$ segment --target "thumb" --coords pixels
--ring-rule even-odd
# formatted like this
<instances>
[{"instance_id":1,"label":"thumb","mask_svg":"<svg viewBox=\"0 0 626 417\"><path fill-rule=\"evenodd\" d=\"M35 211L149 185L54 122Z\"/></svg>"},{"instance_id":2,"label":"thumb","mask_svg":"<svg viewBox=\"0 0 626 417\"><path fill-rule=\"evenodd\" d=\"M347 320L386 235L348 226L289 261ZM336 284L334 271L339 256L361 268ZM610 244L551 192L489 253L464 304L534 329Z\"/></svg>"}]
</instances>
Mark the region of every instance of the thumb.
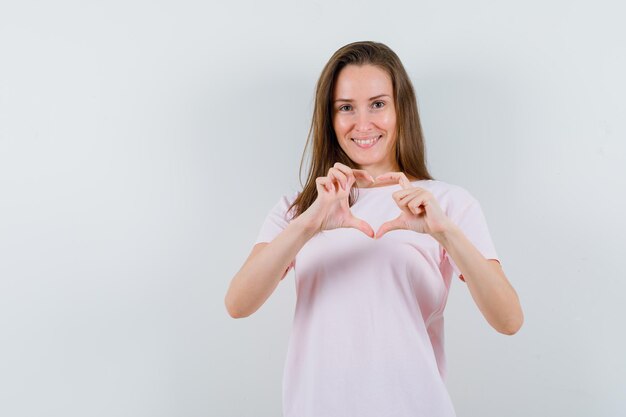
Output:
<instances>
[{"instance_id":1,"label":"thumb","mask_svg":"<svg viewBox=\"0 0 626 417\"><path fill-rule=\"evenodd\" d=\"M405 225L398 216L397 218L387 222L383 223L379 228L375 235L375 239L378 239L388 232L393 230L406 229Z\"/></svg>"},{"instance_id":2,"label":"thumb","mask_svg":"<svg viewBox=\"0 0 626 417\"><path fill-rule=\"evenodd\" d=\"M364 233L371 238L374 238L374 232L372 228L368 223L361 219L352 216L347 219L344 225L344 227L354 228Z\"/></svg>"}]
</instances>

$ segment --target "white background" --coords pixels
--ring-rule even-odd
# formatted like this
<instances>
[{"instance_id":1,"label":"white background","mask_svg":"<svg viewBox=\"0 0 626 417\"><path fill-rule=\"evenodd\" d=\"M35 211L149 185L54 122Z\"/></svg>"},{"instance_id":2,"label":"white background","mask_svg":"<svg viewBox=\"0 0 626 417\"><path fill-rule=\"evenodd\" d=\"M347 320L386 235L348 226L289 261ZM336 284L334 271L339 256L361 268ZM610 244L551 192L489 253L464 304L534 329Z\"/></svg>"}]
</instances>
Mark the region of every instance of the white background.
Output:
<instances>
[{"instance_id":1,"label":"white background","mask_svg":"<svg viewBox=\"0 0 626 417\"><path fill-rule=\"evenodd\" d=\"M298 169L310 121L314 87L322 67L336 49L355 40L376 40L387 44L400 56L415 85L426 138L429 168L436 179L463 186L480 200L507 275L519 294L525 313L525 326L514 336L503 336L487 325L464 284L455 279L446 311L449 390L459 416L622 416L626 414L625 284L623 271L626 201L626 87L625 9L619 1L418 1L248 2L166 1L2 1L0 8L0 416L168 416L273 417L281 415L281 377L295 301L293 271L255 315L237 321L228 315L223 302L227 287L249 252L264 217L281 195L299 188Z\"/></svg>"}]
</instances>

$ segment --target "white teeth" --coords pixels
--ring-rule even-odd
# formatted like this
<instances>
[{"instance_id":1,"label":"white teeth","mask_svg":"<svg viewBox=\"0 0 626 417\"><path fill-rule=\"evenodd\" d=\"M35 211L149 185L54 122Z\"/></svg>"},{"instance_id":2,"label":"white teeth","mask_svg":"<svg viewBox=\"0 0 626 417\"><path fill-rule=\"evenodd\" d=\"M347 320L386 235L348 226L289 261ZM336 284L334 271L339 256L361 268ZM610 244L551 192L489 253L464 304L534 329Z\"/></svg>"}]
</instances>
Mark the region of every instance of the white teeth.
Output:
<instances>
[{"instance_id":1,"label":"white teeth","mask_svg":"<svg viewBox=\"0 0 626 417\"><path fill-rule=\"evenodd\" d=\"M380 138L378 137L376 137L376 138L364 140L354 139L355 138L351 139L357 143L357 144L362 145L367 145L372 144Z\"/></svg>"}]
</instances>

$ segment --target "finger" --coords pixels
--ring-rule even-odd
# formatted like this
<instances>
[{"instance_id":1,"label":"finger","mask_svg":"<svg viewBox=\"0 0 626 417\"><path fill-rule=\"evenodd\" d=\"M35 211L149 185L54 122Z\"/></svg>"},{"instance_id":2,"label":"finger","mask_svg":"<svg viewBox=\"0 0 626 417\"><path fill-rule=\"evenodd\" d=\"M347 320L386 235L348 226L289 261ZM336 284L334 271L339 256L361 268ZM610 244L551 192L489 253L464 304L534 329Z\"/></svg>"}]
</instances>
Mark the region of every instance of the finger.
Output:
<instances>
[{"instance_id":1,"label":"finger","mask_svg":"<svg viewBox=\"0 0 626 417\"><path fill-rule=\"evenodd\" d=\"M406 214L411 216L415 214L407 205L407 203L420 194L420 190L413 188L408 189L403 189L395 192L391 195L400 209Z\"/></svg>"},{"instance_id":2,"label":"finger","mask_svg":"<svg viewBox=\"0 0 626 417\"><path fill-rule=\"evenodd\" d=\"M349 167L341 163L337 162L336 162L332 168L336 169L341 172L345 175L350 186L356 181L352 168Z\"/></svg>"},{"instance_id":3,"label":"finger","mask_svg":"<svg viewBox=\"0 0 626 417\"><path fill-rule=\"evenodd\" d=\"M330 181L327 177L317 177L316 179L317 189L318 193L320 193L324 190L328 192L332 192L334 189Z\"/></svg>"},{"instance_id":4,"label":"finger","mask_svg":"<svg viewBox=\"0 0 626 417\"><path fill-rule=\"evenodd\" d=\"M315 180L316 184L316 188L318 192L318 194L320 194L324 188L324 178L322 177L317 177Z\"/></svg>"},{"instance_id":5,"label":"finger","mask_svg":"<svg viewBox=\"0 0 626 417\"><path fill-rule=\"evenodd\" d=\"M354 228L364 233L371 238L374 238L375 234L372 228L368 223L361 219L360 219L353 216L347 220L344 227Z\"/></svg>"},{"instance_id":6,"label":"finger","mask_svg":"<svg viewBox=\"0 0 626 417\"><path fill-rule=\"evenodd\" d=\"M376 177L376 181L392 181L400 184L404 190L412 187L409 180L403 172L387 172L389 173L382 174Z\"/></svg>"},{"instance_id":7,"label":"finger","mask_svg":"<svg viewBox=\"0 0 626 417\"><path fill-rule=\"evenodd\" d=\"M417 215L425 211L425 210L422 206L425 201L424 194L420 195L416 195L408 197L403 200L402 204L404 204L411 213Z\"/></svg>"},{"instance_id":8,"label":"finger","mask_svg":"<svg viewBox=\"0 0 626 417\"><path fill-rule=\"evenodd\" d=\"M349 181L352 180L352 183L356 182L356 178L364 179L370 182L375 182L374 178L365 170L359 169L354 169L347 166L338 162L334 163L334 168L338 169L342 172L347 176Z\"/></svg>"},{"instance_id":9,"label":"finger","mask_svg":"<svg viewBox=\"0 0 626 417\"><path fill-rule=\"evenodd\" d=\"M415 208L421 205L425 206L429 204L430 201L433 197L429 191L422 188L414 187L410 187L412 188L400 190L393 193L392 195L398 206L402 208L406 207L406 208L410 213L417 214L425 210ZM419 197L421 201L416 205L417 201L413 201L416 197ZM408 205L411 200L413 205L412 208L408 206Z\"/></svg>"},{"instance_id":10,"label":"finger","mask_svg":"<svg viewBox=\"0 0 626 417\"><path fill-rule=\"evenodd\" d=\"M352 171L356 177L366 180L370 182L375 182L375 180L366 170L358 169L353 169Z\"/></svg>"},{"instance_id":11,"label":"finger","mask_svg":"<svg viewBox=\"0 0 626 417\"><path fill-rule=\"evenodd\" d=\"M330 168L328 172L328 176L333 178L337 180L337 181L341 186L342 189L345 190L348 188L348 179L346 175L342 172L336 168Z\"/></svg>"},{"instance_id":12,"label":"finger","mask_svg":"<svg viewBox=\"0 0 626 417\"><path fill-rule=\"evenodd\" d=\"M392 193L392 197L395 201L399 203L401 200L412 194L416 192L416 191L415 187L411 189L403 189L396 191Z\"/></svg>"},{"instance_id":13,"label":"finger","mask_svg":"<svg viewBox=\"0 0 626 417\"><path fill-rule=\"evenodd\" d=\"M366 170L360 169L355 169L345 165L339 162L334 163L334 167L340 169L344 172L350 172L354 173L355 176L358 177L369 180L374 181L374 179Z\"/></svg>"},{"instance_id":14,"label":"finger","mask_svg":"<svg viewBox=\"0 0 626 417\"><path fill-rule=\"evenodd\" d=\"M409 201L413 200L414 198L418 196L425 200L427 200L429 196L427 191L422 189L412 188L410 189L404 189L397 192L398 194L394 193L394 199L400 204L404 204Z\"/></svg>"},{"instance_id":15,"label":"finger","mask_svg":"<svg viewBox=\"0 0 626 417\"><path fill-rule=\"evenodd\" d=\"M397 182L396 180L389 177L385 177L381 175L378 176L374 178L374 179L377 184L396 184Z\"/></svg>"},{"instance_id":16,"label":"finger","mask_svg":"<svg viewBox=\"0 0 626 417\"><path fill-rule=\"evenodd\" d=\"M327 178L326 185L327 183L327 189L329 189L329 191L337 191L342 188L340 183L338 179L335 177L333 175L330 171L325 178Z\"/></svg>"},{"instance_id":17,"label":"finger","mask_svg":"<svg viewBox=\"0 0 626 417\"><path fill-rule=\"evenodd\" d=\"M335 162L335 165L334 163L333 167L341 169L341 168L350 170L353 169L348 166L339 162Z\"/></svg>"},{"instance_id":18,"label":"finger","mask_svg":"<svg viewBox=\"0 0 626 417\"><path fill-rule=\"evenodd\" d=\"M403 201L408 199L408 201L412 200L414 197L418 197L422 200L420 204L424 206L424 207L430 204L430 202L434 200L434 195L433 197L432 193L427 190L419 188L413 188L413 193L406 196L402 198Z\"/></svg>"},{"instance_id":19,"label":"finger","mask_svg":"<svg viewBox=\"0 0 626 417\"><path fill-rule=\"evenodd\" d=\"M406 229L404 222L398 216L397 218L387 222L383 223L379 228L375 235L375 239L378 239L388 232L394 230Z\"/></svg>"}]
</instances>

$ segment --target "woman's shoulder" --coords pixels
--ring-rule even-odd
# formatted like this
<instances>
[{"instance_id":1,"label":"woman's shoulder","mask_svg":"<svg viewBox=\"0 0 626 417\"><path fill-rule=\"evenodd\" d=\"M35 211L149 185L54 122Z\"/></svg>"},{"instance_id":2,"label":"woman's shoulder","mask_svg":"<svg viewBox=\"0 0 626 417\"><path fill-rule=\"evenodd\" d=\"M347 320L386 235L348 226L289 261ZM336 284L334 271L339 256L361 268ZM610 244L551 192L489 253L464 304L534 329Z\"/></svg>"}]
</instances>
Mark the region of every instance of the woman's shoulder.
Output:
<instances>
[{"instance_id":1,"label":"woman's shoulder","mask_svg":"<svg viewBox=\"0 0 626 417\"><path fill-rule=\"evenodd\" d=\"M299 190L295 191L291 190L282 195L282 198L287 202L290 204L292 204L300 194L301 194L302 190Z\"/></svg>"},{"instance_id":2,"label":"woman's shoulder","mask_svg":"<svg viewBox=\"0 0 626 417\"><path fill-rule=\"evenodd\" d=\"M451 198L474 198L471 194L467 189L460 185L441 180L431 179L423 182L423 186L428 189L432 193L437 196ZM419 181L417 185L421 184Z\"/></svg>"},{"instance_id":3,"label":"woman's shoulder","mask_svg":"<svg viewBox=\"0 0 626 417\"><path fill-rule=\"evenodd\" d=\"M479 204L478 200L463 186L440 180L430 180L425 187L431 192L438 203L445 213L449 216L455 216L463 212L469 207Z\"/></svg>"},{"instance_id":4,"label":"woman's shoulder","mask_svg":"<svg viewBox=\"0 0 626 417\"><path fill-rule=\"evenodd\" d=\"M290 190L279 196L278 200L275 204L274 209L280 211L285 214L295 201L301 192L301 190L296 191Z\"/></svg>"}]
</instances>

